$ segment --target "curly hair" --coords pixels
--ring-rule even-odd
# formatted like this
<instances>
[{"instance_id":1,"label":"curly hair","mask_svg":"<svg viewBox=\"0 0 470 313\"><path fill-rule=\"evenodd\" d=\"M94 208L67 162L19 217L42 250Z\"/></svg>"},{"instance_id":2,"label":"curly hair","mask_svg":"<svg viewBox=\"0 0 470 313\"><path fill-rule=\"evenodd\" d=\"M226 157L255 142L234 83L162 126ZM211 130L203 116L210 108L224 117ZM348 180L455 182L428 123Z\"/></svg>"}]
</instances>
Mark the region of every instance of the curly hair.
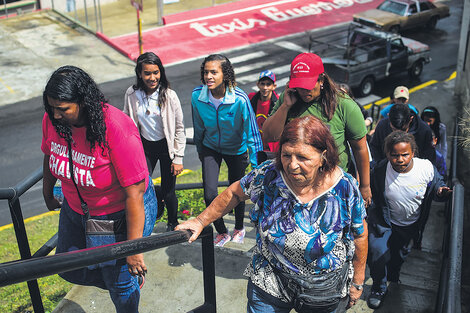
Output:
<instances>
[{"instance_id":1,"label":"curly hair","mask_svg":"<svg viewBox=\"0 0 470 313\"><path fill-rule=\"evenodd\" d=\"M214 54L207 56L204 60L201 65L201 82L205 85L204 74L204 67L207 62L216 61L220 62L221 68L222 68L223 78L224 85L229 88L230 92L237 85L235 77L235 73L232 64L226 56L219 54Z\"/></svg>"},{"instance_id":2,"label":"curly hair","mask_svg":"<svg viewBox=\"0 0 470 313\"><path fill-rule=\"evenodd\" d=\"M135 69L136 77L136 83L137 84L133 85L134 90L140 89L146 91L146 86L141 77L142 72L143 64L150 64L157 65L160 71L160 79L157 88L159 87L159 97L158 101L159 105L164 105L166 101L167 91L170 87L170 84L166 76L166 72L161 60L155 53L151 52L147 52L142 54L138 57Z\"/></svg>"},{"instance_id":3,"label":"curly hair","mask_svg":"<svg viewBox=\"0 0 470 313\"><path fill-rule=\"evenodd\" d=\"M276 165L279 170L282 171L282 164L281 160L282 152L282 146L287 143L295 144L296 143L303 143L311 146L321 152L325 151L323 164L319 173L319 177L323 178L325 174L333 172L339 162L338 150L333 137L327 126L319 119L312 115L296 118L290 121L284 128L279 141L279 149L276 155Z\"/></svg>"},{"instance_id":4,"label":"curly hair","mask_svg":"<svg viewBox=\"0 0 470 313\"><path fill-rule=\"evenodd\" d=\"M398 130L391 133L385 138L384 145L384 151L387 156L389 156L395 145L401 143L409 143L412 151L417 158L418 154L418 147L416 143L415 139L413 135L403 131L399 130Z\"/></svg>"},{"instance_id":5,"label":"curly hair","mask_svg":"<svg viewBox=\"0 0 470 313\"><path fill-rule=\"evenodd\" d=\"M46 85L43 95L43 102L45 110L48 116L60 137L64 138L68 141L72 141L72 132L71 125L61 122L55 119L53 109L48 101L48 97L60 101L68 102L77 104L84 118L86 130L86 138L90 143L92 152L96 144L101 147L103 154L106 148L109 148L106 138L106 125L104 119L104 113L106 100L103 93L99 89L97 85L91 77L83 70L74 66L68 65L59 68L52 74Z\"/></svg>"},{"instance_id":6,"label":"curly hair","mask_svg":"<svg viewBox=\"0 0 470 313\"><path fill-rule=\"evenodd\" d=\"M325 72L319 75L318 81L322 83L323 87L320 91L319 102L322 110L322 114L330 121L333 117L337 106L337 101L338 103L337 97L343 95L338 89L334 82Z\"/></svg>"}]
</instances>

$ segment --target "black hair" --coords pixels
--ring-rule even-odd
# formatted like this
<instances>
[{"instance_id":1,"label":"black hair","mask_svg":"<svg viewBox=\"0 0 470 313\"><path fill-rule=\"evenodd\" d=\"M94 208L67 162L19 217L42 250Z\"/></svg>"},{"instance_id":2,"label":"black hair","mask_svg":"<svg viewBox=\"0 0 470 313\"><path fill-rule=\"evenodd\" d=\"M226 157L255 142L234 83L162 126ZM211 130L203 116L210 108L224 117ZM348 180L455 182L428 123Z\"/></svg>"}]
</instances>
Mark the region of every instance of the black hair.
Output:
<instances>
[{"instance_id":1,"label":"black hair","mask_svg":"<svg viewBox=\"0 0 470 313\"><path fill-rule=\"evenodd\" d=\"M403 143L409 143L411 147L412 152L413 152L415 157L419 156L418 155L418 148L415 139L413 135L403 131L399 130L395 131L394 131L388 135L385 139L384 144L384 151L387 156L390 154L396 144Z\"/></svg>"},{"instance_id":2,"label":"black hair","mask_svg":"<svg viewBox=\"0 0 470 313\"><path fill-rule=\"evenodd\" d=\"M437 139L437 143L439 143L441 138L440 137L440 125L441 123L440 114L436 107L432 106L428 106L422 111L421 115L421 119L423 119L423 121L425 117L430 117L435 119L435 121L430 127L433 131Z\"/></svg>"},{"instance_id":3,"label":"black hair","mask_svg":"<svg viewBox=\"0 0 470 313\"><path fill-rule=\"evenodd\" d=\"M47 83L43 95L43 104L48 116L60 137L70 141L72 137L71 125L62 123L54 118L54 113L48 101L48 97L56 100L75 103L79 106L80 113L83 114L86 130L86 138L90 143L92 152L96 144L102 148L102 152L104 153L105 148L109 148L106 138L106 126L104 118L104 110L107 108L105 104L107 101L94 80L84 71L77 67L68 65L61 67L54 72Z\"/></svg>"},{"instance_id":4,"label":"black hair","mask_svg":"<svg viewBox=\"0 0 470 313\"><path fill-rule=\"evenodd\" d=\"M407 104L403 104L397 103L399 104L394 104L391 108L389 114L389 120L392 126L397 129L400 130L405 130L409 125L411 118L411 112Z\"/></svg>"},{"instance_id":5,"label":"black hair","mask_svg":"<svg viewBox=\"0 0 470 313\"><path fill-rule=\"evenodd\" d=\"M207 62L216 61L220 62L222 70L223 76L223 81L225 86L229 88L230 92L234 88L235 88L237 84L235 78L235 73L232 64L226 56L219 54L211 54L204 59L201 65L201 82L205 85L204 74L204 67Z\"/></svg>"},{"instance_id":6,"label":"black hair","mask_svg":"<svg viewBox=\"0 0 470 313\"><path fill-rule=\"evenodd\" d=\"M146 86L141 77L142 69L144 64L149 64L158 65L160 72L160 78L158 88L159 86L159 95L158 104L163 106L165 104L166 100L167 93L167 89L170 88L170 84L166 76L165 69L160 58L156 54L152 52L145 52L138 57L135 69L136 77L136 83L137 84L133 85L134 90L140 89L145 91Z\"/></svg>"},{"instance_id":7,"label":"black hair","mask_svg":"<svg viewBox=\"0 0 470 313\"><path fill-rule=\"evenodd\" d=\"M330 121L333 117L337 106L337 100L338 102L337 96L341 96L342 94L336 86L334 82L325 72L319 75L318 81L322 83L322 87L320 90L319 102L322 110L322 114Z\"/></svg>"}]
</instances>

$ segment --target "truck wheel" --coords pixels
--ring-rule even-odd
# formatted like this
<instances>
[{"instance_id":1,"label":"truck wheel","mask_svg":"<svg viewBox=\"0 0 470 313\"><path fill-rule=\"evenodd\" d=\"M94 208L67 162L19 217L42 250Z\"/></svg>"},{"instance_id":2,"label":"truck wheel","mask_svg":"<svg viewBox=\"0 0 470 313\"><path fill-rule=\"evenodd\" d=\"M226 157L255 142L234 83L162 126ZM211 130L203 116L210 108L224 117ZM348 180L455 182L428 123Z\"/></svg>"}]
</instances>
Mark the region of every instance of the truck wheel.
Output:
<instances>
[{"instance_id":1,"label":"truck wheel","mask_svg":"<svg viewBox=\"0 0 470 313\"><path fill-rule=\"evenodd\" d=\"M409 76L414 79L418 78L421 74L423 69L423 63L421 60L417 60L419 61L414 62L409 70Z\"/></svg>"},{"instance_id":2,"label":"truck wheel","mask_svg":"<svg viewBox=\"0 0 470 313\"><path fill-rule=\"evenodd\" d=\"M438 23L438 17L436 16L434 16L427 22L426 27L430 30L434 30L436 27L437 21Z\"/></svg>"},{"instance_id":3,"label":"truck wheel","mask_svg":"<svg viewBox=\"0 0 470 313\"><path fill-rule=\"evenodd\" d=\"M393 26L388 30L392 33L398 34L400 30L400 26L399 25L395 25Z\"/></svg>"},{"instance_id":4,"label":"truck wheel","mask_svg":"<svg viewBox=\"0 0 470 313\"><path fill-rule=\"evenodd\" d=\"M369 77L364 78L361 83L359 87L360 96L365 97L369 95L372 91L374 87L375 81L373 77L371 76L367 76Z\"/></svg>"}]
</instances>

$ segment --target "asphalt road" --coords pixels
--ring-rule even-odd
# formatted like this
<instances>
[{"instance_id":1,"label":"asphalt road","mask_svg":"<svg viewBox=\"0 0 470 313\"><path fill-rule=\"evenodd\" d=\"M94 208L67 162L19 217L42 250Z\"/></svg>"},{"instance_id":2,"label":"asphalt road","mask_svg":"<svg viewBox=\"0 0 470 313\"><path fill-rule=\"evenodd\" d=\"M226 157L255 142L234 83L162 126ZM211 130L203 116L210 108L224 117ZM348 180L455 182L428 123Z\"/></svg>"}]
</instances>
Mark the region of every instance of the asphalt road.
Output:
<instances>
[{"instance_id":1,"label":"asphalt road","mask_svg":"<svg viewBox=\"0 0 470 313\"><path fill-rule=\"evenodd\" d=\"M0 188L14 186L42 165L41 138L42 100L39 96L29 100L20 102L0 108ZM431 48L432 63L426 65L419 80L411 80L406 73L385 80L376 84L374 94L381 98L389 96L396 85L415 86L430 80L443 80L449 77L456 67L461 18L463 9L461 0L453 0L446 2L451 8L451 17L438 22L436 30L430 31L420 29L404 32L402 35L428 44ZM248 93L253 91L259 71L269 68L275 72L278 80L278 91L281 91L287 80L290 62L299 52L308 50L308 34L297 34L285 38L253 45L225 53L234 65L239 86ZM168 67L166 69L171 86L177 93L182 104L186 128L192 127L190 99L192 89L200 83L200 59ZM42 183L40 182L20 198L25 219L46 211L41 192ZM125 90L134 82L134 76L99 85L111 104L121 109ZM185 168L196 169L201 166L194 147L187 146L184 162ZM0 203L0 226L11 223L7 202L3 199ZM153 177L159 176L159 171L155 170ZM413 104L413 95L409 101Z\"/></svg>"}]
</instances>

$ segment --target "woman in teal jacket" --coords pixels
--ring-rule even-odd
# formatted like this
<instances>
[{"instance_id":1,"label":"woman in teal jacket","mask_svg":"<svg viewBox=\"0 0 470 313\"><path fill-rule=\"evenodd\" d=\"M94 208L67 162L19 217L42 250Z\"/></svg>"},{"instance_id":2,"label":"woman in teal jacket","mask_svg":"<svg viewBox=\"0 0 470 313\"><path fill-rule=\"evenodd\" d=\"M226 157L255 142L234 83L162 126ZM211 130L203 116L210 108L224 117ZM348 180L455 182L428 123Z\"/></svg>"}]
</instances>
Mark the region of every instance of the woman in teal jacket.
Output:
<instances>
[{"instance_id":1,"label":"woman in teal jacket","mask_svg":"<svg viewBox=\"0 0 470 313\"><path fill-rule=\"evenodd\" d=\"M227 163L229 183L233 183L243 177L249 160L254 168L257 163L255 154L263 149L262 143L254 113L247 95L236 85L234 70L228 58L219 54L207 56L201 66L201 80L203 84L193 90L191 103L194 132L194 141L202 164L204 193L206 207L218 196L218 178L222 159ZM243 226L244 211L245 205L242 201L235 209L235 227L232 239L227 229L222 218L213 223L218 233L214 241L214 245L221 246L231 240L242 244L245 234L245 230Z\"/></svg>"}]
</instances>

